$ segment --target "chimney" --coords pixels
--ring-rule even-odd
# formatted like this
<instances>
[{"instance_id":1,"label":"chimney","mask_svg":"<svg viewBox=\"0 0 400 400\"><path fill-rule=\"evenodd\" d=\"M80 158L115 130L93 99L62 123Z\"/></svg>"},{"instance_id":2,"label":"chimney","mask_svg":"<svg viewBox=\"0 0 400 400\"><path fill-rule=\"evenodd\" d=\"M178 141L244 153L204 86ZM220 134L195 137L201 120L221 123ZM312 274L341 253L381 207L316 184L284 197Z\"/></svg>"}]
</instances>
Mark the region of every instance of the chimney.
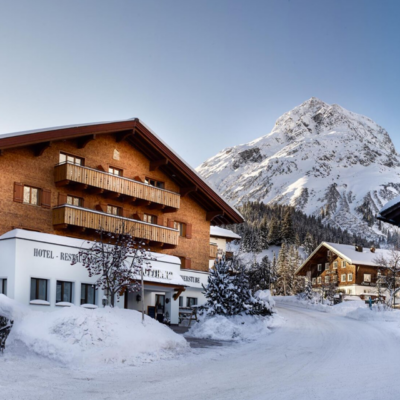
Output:
<instances>
[{"instance_id":1,"label":"chimney","mask_svg":"<svg viewBox=\"0 0 400 400\"><path fill-rule=\"evenodd\" d=\"M376 250L374 246L373 245L370 249L371 252L374 253L375 253L375 249Z\"/></svg>"},{"instance_id":2,"label":"chimney","mask_svg":"<svg viewBox=\"0 0 400 400\"><path fill-rule=\"evenodd\" d=\"M359 245L356 245L355 247L355 251L359 252L363 252L363 247Z\"/></svg>"}]
</instances>

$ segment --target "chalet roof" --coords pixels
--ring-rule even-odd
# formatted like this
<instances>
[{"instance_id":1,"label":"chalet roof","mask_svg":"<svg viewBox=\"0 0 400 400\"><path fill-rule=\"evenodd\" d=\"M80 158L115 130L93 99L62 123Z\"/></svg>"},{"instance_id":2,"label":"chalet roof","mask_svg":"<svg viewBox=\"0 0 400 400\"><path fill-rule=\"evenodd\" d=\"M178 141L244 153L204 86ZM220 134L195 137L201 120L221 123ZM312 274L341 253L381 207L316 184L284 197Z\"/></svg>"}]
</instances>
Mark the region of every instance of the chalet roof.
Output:
<instances>
[{"instance_id":1,"label":"chalet roof","mask_svg":"<svg viewBox=\"0 0 400 400\"><path fill-rule=\"evenodd\" d=\"M133 119L72 125L17 132L0 135L0 152L7 149L25 146L33 146L43 143L49 143L53 141L69 139L95 139L96 135L107 134L116 134L116 141L125 140L140 151L162 171L170 177L181 189L181 194L186 194L192 198L205 209L215 225L237 223L243 222L243 218L237 210L211 188L197 173L193 168L179 156L138 118Z\"/></svg>"},{"instance_id":2,"label":"chalet roof","mask_svg":"<svg viewBox=\"0 0 400 400\"><path fill-rule=\"evenodd\" d=\"M382 209L380 210L377 218L385 222L389 223L393 225L400 226L400 196L398 196L386 203Z\"/></svg>"},{"instance_id":3,"label":"chalet roof","mask_svg":"<svg viewBox=\"0 0 400 400\"><path fill-rule=\"evenodd\" d=\"M230 230L215 226L211 226L210 229L210 236L213 237L217 237L235 239L241 239L241 236L240 236L232 231Z\"/></svg>"},{"instance_id":4,"label":"chalet roof","mask_svg":"<svg viewBox=\"0 0 400 400\"><path fill-rule=\"evenodd\" d=\"M391 254L391 250L381 249L376 249L374 254L369 248L364 248L362 252L355 251L355 246L351 245L331 243L327 242L322 242L310 255L303 263L296 272L297 273L309 262L322 246L331 251L349 263L353 265L360 265L377 267L380 265L374 261L379 257L382 256L389 260Z\"/></svg>"}]
</instances>

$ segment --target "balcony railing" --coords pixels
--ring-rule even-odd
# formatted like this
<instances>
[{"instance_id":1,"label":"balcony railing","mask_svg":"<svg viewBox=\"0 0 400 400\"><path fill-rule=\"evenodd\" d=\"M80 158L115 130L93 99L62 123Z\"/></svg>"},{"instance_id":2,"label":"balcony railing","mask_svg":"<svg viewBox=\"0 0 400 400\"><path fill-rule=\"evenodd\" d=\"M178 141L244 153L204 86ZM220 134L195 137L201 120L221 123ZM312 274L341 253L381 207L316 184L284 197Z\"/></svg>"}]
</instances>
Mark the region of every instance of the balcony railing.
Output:
<instances>
[{"instance_id":1,"label":"balcony railing","mask_svg":"<svg viewBox=\"0 0 400 400\"><path fill-rule=\"evenodd\" d=\"M97 230L102 229L107 232L120 233L122 229L127 233L136 238L167 244L175 246L178 245L179 235L179 231L171 228L147 223L92 210L68 205L64 205L53 208L53 225L56 228L66 228L70 226Z\"/></svg>"},{"instance_id":2,"label":"balcony railing","mask_svg":"<svg viewBox=\"0 0 400 400\"><path fill-rule=\"evenodd\" d=\"M180 208L180 194L163 189L158 188L147 184L130 179L80 165L66 162L55 166L54 174L56 183L60 185L72 183L77 183L105 190L109 192L113 192L128 196L134 199L139 199L147 201L176 209Z\"/></svg>"}]
</instances>

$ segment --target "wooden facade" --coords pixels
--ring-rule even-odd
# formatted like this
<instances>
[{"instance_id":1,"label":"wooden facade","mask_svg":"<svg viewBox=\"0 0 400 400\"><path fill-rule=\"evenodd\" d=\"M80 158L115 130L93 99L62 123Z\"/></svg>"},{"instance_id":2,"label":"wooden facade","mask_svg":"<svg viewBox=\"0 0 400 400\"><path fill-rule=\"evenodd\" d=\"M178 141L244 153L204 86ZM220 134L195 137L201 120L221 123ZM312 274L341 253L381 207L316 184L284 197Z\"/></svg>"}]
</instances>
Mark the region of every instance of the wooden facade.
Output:
<instances>
[{"instance_id":1,"label":"wooden facade","mask_svg":"<svg viewBox=\"0 0 400 400\"><path fill-rule=\"evenodd\" d=\"M0 166L2 173L0 177L0 200L2 215L0 222L0 234L19 228L90 240L97 238L95 230L102 228L116 233L123 226L139 239L144 240L151 250L180 257L194 270L207 271L210 257L210 224L241 223L242 217L200 179L195 172L181 160L138 120L131 120L112 123L98 124L42 131L0 138ZM60 162L62 155L68 155L72 159L79 159L79 165L73 162ZM108 172L117 170L119 175Z\"/></svg>"},{"instance_id":2,"label":"wooden facade","mask_svg":"<svg viewBox=\"0 0 400 400\"><path fill-rule=\"evenodd\" d=\"M349 259L336 253L333 247L327 246L322 243L297 271L297 275L305 277L312 282L313 289L318 290L322 290L326 289L328 285L333 284L337 287L338 292L359 296L362 298L375 297L379 266L364 265L360 263L354 263L349 261Z\"/></svg>"}]
</instances>

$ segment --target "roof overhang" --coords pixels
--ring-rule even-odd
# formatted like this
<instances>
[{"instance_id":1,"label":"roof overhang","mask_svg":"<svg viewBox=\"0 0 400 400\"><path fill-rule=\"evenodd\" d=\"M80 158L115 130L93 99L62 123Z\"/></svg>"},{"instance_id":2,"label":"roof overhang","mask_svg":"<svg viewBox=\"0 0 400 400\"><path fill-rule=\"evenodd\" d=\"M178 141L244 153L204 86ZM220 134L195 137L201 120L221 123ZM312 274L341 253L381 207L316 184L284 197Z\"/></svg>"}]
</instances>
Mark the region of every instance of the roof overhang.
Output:
<instances>
[{"instance_id":1,"label":"roof overhang","mask_svg":"<svg viewBox=\"0 0 400 400\"><path fill-rule=\"evenodd\" d=\"M36 145L41 143L86 137L93 135L116 134L116 140L125 140L141 152L158 168L166 174L181 188L182 194L190 197L200 205L207 213L207 218L214 225L243 223L243 217L219 195L185 162L174 152L154 133L137 118L128 120L88 124L38 130L26 132L22 132L0 136L0 151L13 148Z\"/></svg>"}]
</instances>

